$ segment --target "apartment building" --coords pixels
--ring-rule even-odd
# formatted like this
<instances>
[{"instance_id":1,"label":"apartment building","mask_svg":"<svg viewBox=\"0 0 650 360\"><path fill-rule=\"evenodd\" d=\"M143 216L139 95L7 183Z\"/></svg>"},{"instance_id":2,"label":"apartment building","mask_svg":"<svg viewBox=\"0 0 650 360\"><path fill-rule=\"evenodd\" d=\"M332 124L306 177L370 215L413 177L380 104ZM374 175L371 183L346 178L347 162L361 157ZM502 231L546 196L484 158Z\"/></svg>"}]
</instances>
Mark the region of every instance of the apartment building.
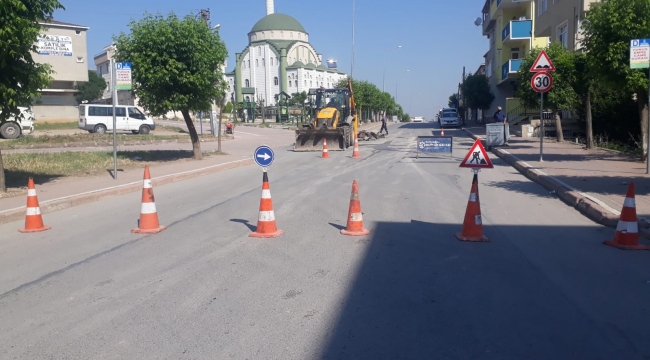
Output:
<instances>
[{"instance_id":1,"label":"apartment building","mask_svg":"<svg viewBox=\"0 0 650 360\"><path fill-rule=\"evenodd\" d=\"M54 72L51 76L53 80L47 89L41 89L33 105L33 111L37 121L60 122L76 121L78 117L78 104L74 96L78 92L75 88L78 82L88 82L87 49L86 33L89 27L61 22L53 20L38 22L43 28L36 45L37 51L31 55L36 63L49 64Z\"/></svg>"},{"instance_id":2,"label":"apartment building","mask_svg":"<svg viewBox=\"0 0 650 360\"><path fill-rule=\"evenodd\" d=\"M519 100L515 98L517 74L523 59L530 50L535 47L546 47L549 42L549 36L537 36L532 29L536 29L536 4L534 0L486 0L482 11L483 15L482 19L483 33L489 40L489 49L485 55L485 73L489 80L490 86L495 96L495 100L486 114L491 114L495 112L497 107L501 106L507 114L520 108Z\"/></svg>"},{"instance_id":3,"label":"apartment building","mask_svg":"<svg viewBox=\"0 0 650 360\"><path fill-rule=\"evenodd\" d=\"M553 41L559 41L566 48L572 51L580 50L580 40L582 39L581 28L582 23L591 4L597 2L597 0L535 0L537 12L537 17L535 25L535 35L539 37L548 37Z\"/></svg>"}]
</instances>

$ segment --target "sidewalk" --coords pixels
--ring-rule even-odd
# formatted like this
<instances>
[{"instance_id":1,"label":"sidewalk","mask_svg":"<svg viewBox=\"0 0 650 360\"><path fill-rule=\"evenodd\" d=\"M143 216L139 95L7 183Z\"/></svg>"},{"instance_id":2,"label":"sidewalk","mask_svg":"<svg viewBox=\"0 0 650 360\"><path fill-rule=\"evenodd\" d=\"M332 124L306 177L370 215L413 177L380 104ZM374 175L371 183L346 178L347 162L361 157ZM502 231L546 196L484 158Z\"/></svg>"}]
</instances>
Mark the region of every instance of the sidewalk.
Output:
<instances>
[{"instance_id":1,"label":"sidewalk","mask_svg":"<svg viewBox=\"0 0 650 360\"><path fill-rule=\"evenodd\" d=\"M587 150L584 146L567 142L559 143L551 139L544 139L543 162L539 162L539 138L526 139L511 136L508 147L493 148L493 152L529 177L550 189L554 190L567 202L566 196L559 187L567 188L571 199L570 204L586 199L605 210L609 214L603 214L607 219L598 220L591 216L592 219L609 226L615 226L621 211L629 183L634 181L637 213L639 218L650 219L650 176L645 174L646 165L636 157L608 150L600 149ZM485 139L485 124L469 123L465 130L471 134ZM522 188L515 183L499 183L494 185L517 191ZM588 209L578 209L588 211Z\"/></svg>"}]
</instances>

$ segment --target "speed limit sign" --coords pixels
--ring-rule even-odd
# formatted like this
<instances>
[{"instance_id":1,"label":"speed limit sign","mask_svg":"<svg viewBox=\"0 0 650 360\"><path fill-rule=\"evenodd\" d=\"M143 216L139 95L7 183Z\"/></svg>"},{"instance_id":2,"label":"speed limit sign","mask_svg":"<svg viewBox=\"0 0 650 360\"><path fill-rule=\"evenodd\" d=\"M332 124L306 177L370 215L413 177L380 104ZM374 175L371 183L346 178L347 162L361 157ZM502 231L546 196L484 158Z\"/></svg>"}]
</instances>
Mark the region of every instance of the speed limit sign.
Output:
<instances>
[{"instance_id":1,"label":"speed limit sign","mask_svg":"<svg viewBox=\"0 0 650 360\"><path fill-rule=\"evenodd\" d=\"M531 85L534 90L539 93L543 93L548 92L552 88L553 84L553 79L550 73L546 72L537 72L531 79Z\"/></svg>"}]
</instances>

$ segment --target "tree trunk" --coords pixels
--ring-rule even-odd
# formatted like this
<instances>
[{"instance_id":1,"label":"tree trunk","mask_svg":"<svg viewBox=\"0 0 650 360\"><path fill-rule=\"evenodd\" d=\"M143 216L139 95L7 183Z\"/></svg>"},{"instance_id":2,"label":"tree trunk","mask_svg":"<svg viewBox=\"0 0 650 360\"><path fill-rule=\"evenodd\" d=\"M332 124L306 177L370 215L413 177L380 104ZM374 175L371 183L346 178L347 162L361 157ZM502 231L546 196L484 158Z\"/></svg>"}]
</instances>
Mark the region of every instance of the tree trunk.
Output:
<instances>
[{"instance_id":1,"label":"tree trunk","mask_svg":"<svg viewBox=\"0 0 650 360\"><path fill-rule=\"evenodd\" d=\"M188 111L183 109L181 112L187 125L190 136L192 142L193 150L193 158L197 160L202 160L202 152L200 147L200 143L198 135L196 129Z\"/></svg>"},{"instance_id":2,"label":"tree trunk","mask_svg":"<svg viewBox=\"0 0 650 360\"><path fill-rule=\"evenodd\" d=\"M586 146L588 149L592 149L594 145L593 142L593 127L592 120L591 97L591 93L589 89L585 97L586 119Z\"/></svg>"},{"instance_id":3,"label":"tree trunk","mask_svg":"<svg viewBox=\"0 0 650 360\"><path fill-rule=\"evenodd\" d=\"M647 157L648 153L647 144L647 140L648 112L647 93L644 91L637 91L637 103L639 110L641 132L642 150L642 160L645 161Z\"/></svg>"},{"instance_id":4,"label":"tree trunk","mask_svg":"<svg viewBox=\"0 0 650 360\"><path fill-rule=\"evenodd\" d=\"M0 193L5 193L6 191L5 173L4 168L2 156L1 151L0 149Z\"/></svg>"},{"instance_id":5,"label":"tree trunk","mask_svg":"<svg viewBox=\"0 0 650 360\"><path fill-rule=\"evenodd\" d=\"M556 109L555 113L556 133L557 141L559 142L563 142L564 140L563 134L561 121L560 110Z\"/></svg>"},{"instance_id":6,"label":"tree trunk","mask_svg":"<svg viewBox=\"0 0 650 360\"><path fill-rule=\"evenodd\" d=\"M222 125L222 118L220 113L218 120L218 152L221 153L222 151L221 143Z\"/></svg>"}]
</instances>

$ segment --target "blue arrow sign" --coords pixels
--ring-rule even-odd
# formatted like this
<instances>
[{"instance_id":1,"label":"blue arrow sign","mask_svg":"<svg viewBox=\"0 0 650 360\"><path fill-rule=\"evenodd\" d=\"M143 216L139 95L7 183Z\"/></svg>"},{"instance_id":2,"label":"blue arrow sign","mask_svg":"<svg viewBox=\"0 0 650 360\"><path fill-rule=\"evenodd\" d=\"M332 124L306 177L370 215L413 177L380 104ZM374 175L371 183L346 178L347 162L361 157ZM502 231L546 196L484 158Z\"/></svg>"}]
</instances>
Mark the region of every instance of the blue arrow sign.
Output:
<instances>
[{"instance_id":1,"label":"blue arrow sign","mask_svg":"<svg viewBox=\"0 0 650 360\"><path fill-rule=\"evenodd\" d=\"M257 148L254 153L254 160L258 166L264 168L269 167L273 163L274 159L274 154L271 148L265 145L264 145Z\"/></svg>"}]
</instances>

